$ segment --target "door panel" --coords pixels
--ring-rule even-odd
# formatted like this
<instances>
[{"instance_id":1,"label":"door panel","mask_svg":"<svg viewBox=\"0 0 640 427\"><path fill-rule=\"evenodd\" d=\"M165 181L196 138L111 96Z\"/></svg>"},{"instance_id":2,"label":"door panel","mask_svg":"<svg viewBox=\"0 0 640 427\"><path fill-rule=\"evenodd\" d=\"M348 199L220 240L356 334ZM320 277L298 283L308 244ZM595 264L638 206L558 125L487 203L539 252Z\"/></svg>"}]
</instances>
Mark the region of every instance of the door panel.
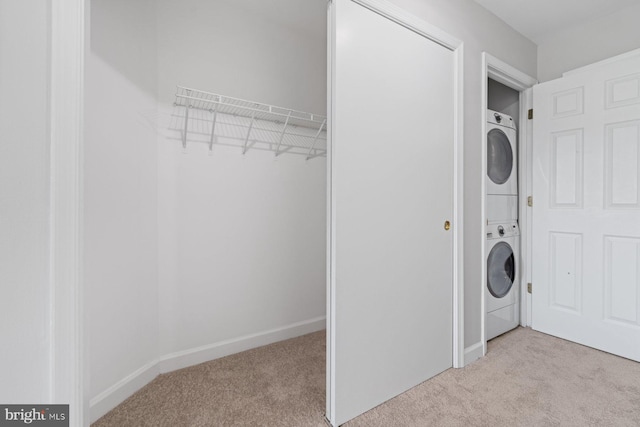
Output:
<instances>
[{"instance_id":1,"label":"door panel","mask_svg":"<svg viewBox=\"0 0 640 427\"><path fill-rule=\"evenodd\" d=\"M339 425L452 366L452 306L453 232L444 229L444 221L452 219L453 194L454 90L454 59L451 51L400 25L350 0L337 0L332 3L333 53L330 171L331 237L329 358L328 416L333 425Z\"/></svg>"},{"instance_id":2,"label":"door panel","mask_svg":"<svg viewBox=\"0 0 640 427\"><path fill-rule=\"evenodd\" d=\"M538 330L625 357L640 361L640 163L640 55L568 74L563 78L534 86L533 205L533 328Z\"/></svg>"}]
</instances>

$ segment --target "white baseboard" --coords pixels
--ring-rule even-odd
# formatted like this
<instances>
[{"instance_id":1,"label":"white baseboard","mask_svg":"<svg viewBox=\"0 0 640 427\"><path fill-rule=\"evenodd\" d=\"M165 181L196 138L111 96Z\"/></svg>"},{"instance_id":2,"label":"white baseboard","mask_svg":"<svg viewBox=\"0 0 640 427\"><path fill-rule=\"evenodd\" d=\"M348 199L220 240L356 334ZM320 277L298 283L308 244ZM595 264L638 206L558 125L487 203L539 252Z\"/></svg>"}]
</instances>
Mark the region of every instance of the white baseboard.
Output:
<instances>
[{"instance_id":1,"label":"white baseboard","mask_svg":"<svg viewBox=\"0 0 640 427\"><path fill-rule=\"evenodd\" d=\"M119 381L90 400L90 419L92 423L117 406L134 393L153 380L158 374L180 369L251 349L325 329L327 319L323 316L281 327L212 344L165 355L145 365Z\"/></svg>"},{"instance_id":2,"label":"white baseboard","mask_svg":"<svg viewBox=\"0 0 640 427\"><path fill-rule=\"evenodd\" d=\"M187 367L265 345L325 329L326 323L325 317L323 316L292 324L286 326L265 331L199 347L169 354L161 357L158 362L159 369L160 373L164 373Z\"/></svg>"},{"instance_id":3,"label":"white baseboard","mask_svg":"<svg viewBox=\"0 0 640 427\"><path fill-rule=\"evenodd\" d=\"M157 365L157 359L145 365L119 381L90 400L90 423L94 422L126 399L154 379L159 373Z\"/></svg>"},{"instance_id":4,"label":"white baseboard","mask_svg":"<svg viewBox=\"0 0 640 427\"><path fill-rule=\"evenodd\" d=\"M472 362L482 357L483 357L483 345L482 341L465 348L464 353L464 366L466 366Z\"/></svg>"}]
</instances>

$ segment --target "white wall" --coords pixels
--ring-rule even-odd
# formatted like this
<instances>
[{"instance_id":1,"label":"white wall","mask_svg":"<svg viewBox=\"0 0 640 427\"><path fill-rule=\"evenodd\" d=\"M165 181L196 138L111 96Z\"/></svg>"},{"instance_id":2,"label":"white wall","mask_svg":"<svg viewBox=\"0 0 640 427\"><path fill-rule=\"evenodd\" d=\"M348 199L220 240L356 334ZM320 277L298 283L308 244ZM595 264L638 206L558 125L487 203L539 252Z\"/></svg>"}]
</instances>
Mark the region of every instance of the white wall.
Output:
<instances>
[{"instance_id":1,"label":"white wall","mask_svg":"<svg viewBox=\"0 0 640 427\"><path fill-rule=\"evenodd\" d=\"M561 77L561 73L583 66L632 50L640 48L640 26L638 20L640 16L640 3L598 18L592 21L569 28L560 33L552 35L540 41L538 45L538 81L546 81Z\"/></svg>"},{"instance_id":2,"label":"white wall","mask_svg":"<svg viewBox=\"0 0 640 427\"><path fill-rule=\"evenodd\" d=\"M485 51L525 73L532 76L536 76L536 45L530 41L472 0L390 0L394 3L430 23L441 28L464 42L464 66L465 70L464 85L464 129L465 183L464 230L465 235L464 262L465 284L464 288L465 318L465 347L470 348L480 342L481 300L481 263L485 262L480 255L484 244L481 217L481 182L485 179L482 175L481 130L481 112L484 107L481 100L482 76L481 52Z\"/></svg>"},{"instance_id":3,"label":"white wall","mask_svg":"<svg viewBox=\"0 0 640 427\"><path fill-rule=\"evenodd\" d=\"M103 407L100 394L146 364L155 361L158 355L157 156L155 119L156 115L156 20L153 0L92 0L91 5L91 28L90 51L87 60L84 162L84 278L86 301L85 305L90 339L90 387L92 418Z\"/></svg>"},{"instance_id":4,"label":"white wall","mask_svg":"<svg viewBox=\"0 0 640 427\"><path fill-rule=\"evenodd\" d=\"M50 401L49 384L50 333L49 286L49 95L50 8L47 0L0 0L0 106L0 288L2 292L0 299L0 403L41 403Z\"/></svg>"},{"instance_id":5,"label":"white wall","mask_svg":"<svg viewBox=\"0 0 640 427\"><path fill-rule=\"evenodd\" d=\"M189 0L177 2L173 0L159 0L158 31L158 89L160 102L173 102L176 84L236 97L321 114L326 110L326 0Z\"/></svg>"},{"instance_id":6,"label":"white wall","mask_svg":"<svg viewBox=\"0 0 640 427\"><path fill-rule=\"evenodd\" d=\"M181 141L169 137L179 135L169 129L176 84L300 110L323 114L326 108L326 4L324 0L301 2L297 0L259 1L244 0L224 1L192 0L178 2L162 0L158 10L158 90L160 105L160 130L170 138L159 137L160 322L161 354L196 351L271 330L284 328L294 334L323 327L325 308L325 214L326 160L319 157L306 162L304 157L284 154L275 159L273 153L249 150L244 157L238 148L216 146L211 156L205 144L189 143L187 153L183 155Z\"/></svg>"}]
</instances>

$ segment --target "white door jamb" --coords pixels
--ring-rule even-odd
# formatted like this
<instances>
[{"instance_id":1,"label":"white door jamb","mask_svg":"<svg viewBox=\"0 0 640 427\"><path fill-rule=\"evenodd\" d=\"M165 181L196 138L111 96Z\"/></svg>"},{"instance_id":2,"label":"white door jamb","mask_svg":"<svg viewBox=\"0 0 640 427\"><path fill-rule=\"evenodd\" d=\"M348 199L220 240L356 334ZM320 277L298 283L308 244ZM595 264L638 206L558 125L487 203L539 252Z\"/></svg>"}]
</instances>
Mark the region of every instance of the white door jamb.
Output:
<instances>
[{"instance_id":1,"label":"white door jamb","mask_svg":"<svg viewBox=\"0 0 640 427\"><path fill-rule=\"evenodd\" d=\"M51 5L50 128L51 135L50 188L50 360L50 399L52 403L70 405L69 421L71 426L78 427L89 425L86 353L83 325L82 258L82 160L83 126L84 74L88 0L52 0Z\"/></svg>"}]
</instances>

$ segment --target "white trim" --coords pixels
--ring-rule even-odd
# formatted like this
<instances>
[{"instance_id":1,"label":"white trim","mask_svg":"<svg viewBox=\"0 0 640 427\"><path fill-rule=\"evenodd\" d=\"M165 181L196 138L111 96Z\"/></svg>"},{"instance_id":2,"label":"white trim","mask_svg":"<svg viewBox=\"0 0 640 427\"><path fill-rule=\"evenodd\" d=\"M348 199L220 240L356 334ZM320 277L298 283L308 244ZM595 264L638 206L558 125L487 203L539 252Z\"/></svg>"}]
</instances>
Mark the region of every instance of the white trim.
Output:
<instances>
[{"instance_id":1,"label":"white trim","mask_svg":"<svg viewBox=\"0 0 640 427\"><path fill-rule=\"evenodd\" d=\"M211 344L173 353L163 356L158 359L158 365L160 373L164 373L191 366L251 349L325 329L326 320L325 316L321 316L281 327Z\"/></svg>"},{"instance_id":2,"label":"white trim","mask_svg":"<svg viewBox=\"0 0 640 427\"><path fill-rule=\"evenodd\" d=\"M465 366L471 363L480 358L485 354L484 347L484 342L480 341L464 349L464 362Z\"/></svg>"},{"instance_id":3,"label":"white trim","mask_svg":"<svg viewBox=\"0 0 640 427\"><path fill-rule=\"evenodd\" d=\"M527 180L519 179L520 202L519 200L521 233L528 229L528 211L523 210L526 205L527 192L522 190L530 189L528 158L527 154L531 146L531 140L527 139L531 134L526 113L533 100L528 89L537 84L537 80L506 63L483 51L482 56L482 68L481 72L482 80L481 109L482 172L481 189L481 257L481 339L483 356L487 350L487 343L485 330L486 314L485 290L486 286L486 241L485 228L487 220L486 215L486 182L485 177L487 173L486 142L488 95L488 78L495 80L511 88L520 92L520 121L519 137L520 144L525 146L527 150L520 150L519 165L522 178L524 170ZM521 276L521 309L530 306L528 299L530 295L526 291L526 278ZM521 245L521 259L528 263L528 253L525 245ZM528 310L526 314L521 311L521 324L527 323L524 319L530 314ZM531 270L527 264L525 271ZM527 299L522 298L522 295L526 295ZM522 236L526 240L528 236Z\"/></svg>"},{"instance_id":4,"label":"white trim","mask_svg":"<svg viewBox=\"0 0 640 427\"><path fill-rule=\"evenodd\" d=\"M519 201L519 223L521 232L520 245L520 269L521 273L520 300L520 325L525 326L531 326L531 296L527 291L527 283L531 282L532 248L532 209L527 206L527 197L532 195L532 164L528 159L532 159L533 125L531 120L526 119L528 110L533 108L533 89L529 88L520 92L520 109L519 150L519 192L520 196Z\"/></svg>"},{"instance_id":5,"label":"white trim","mask_svg":"<svg viewBox=\"0 0 640 427\"><path fill-rule=\"evenodd\" d=\"M382 16L441 45L451 50L455 50L462 45L462 42L439 28L421 19L401 8L385 0L351 0L354 2L361 5Z\"/></svg>"},{"instance_id":6,"label":"white trim","mask_svg":"<svg viewBox=\"0 0 640 427\"><path fill-rule=\"evenodd\" d=\"M481 331L480 338L480 342L482 345L482 357L486 354L487 350L486 329L486 303L485 299L486 277L486 227L487 223L486 208L486 185L487 165L487 149L486 145L487 125L488 91L489 61L489 55L483 52L482 57L481 86L481 143L481 205L480 228L480 250L481 258L480 283L481 287L480 292L481 297L480 302L480 311L481 315L480 324Z\"/></svg>"},{"instance_id":7,"label":"white trim","mask_svg":"<svg viewBox=\"0 0 640 427\"><path fill-rule=\"evenodd\" d=\"M50 198L51 206L50 230L51 336L51 403L70 404L70 426L88 425L88 403L86 399L85 352L83 335L82 248L82 153L86 0L52 0L51 5L51 100L50 108L51 142Z\"/></svg>"},{"instance_id":8,"label":"white trim","mask_svg":"<svg viewBox=\"0 0 640 427\"><path fill-rule=\"evenodd\" d=\"M634 49L634 50L618 55L575 69L567 71L563 73L563 77L569 76L580 73L591 71L594 69L602 67L619 61L628 59L633 58L640 55L640 49Z\"/></svg>"},{"instance_id":9,"label":"white trim","mask_svg":"<svg viewBox=\"0 0 640 427\"><path fill-rule=\"evenodd\" d=\"M489 77L515 90L520 91L531 87L537 83L536 79L524 73L512 66L488 53L483 52L483 61L486 65L486 71Z\"/></svg>"},{"instance_id":10,"label":"white trim","mask_svg":"<svg viewBox=\"0 0 640 427\"><path fill-rule=\"evenodd\" d=\"M453 303L453 358L452 367L457 368L465 367L464 354L464 218L464 58L464 46L461 42L454 51L454 66L455 70L454 83L454 109L455 113L454 120L454 178L453 199L454 203L453 210Z\"/></svg>"},{"instance_id":11,"label":"white trim","mask_svg":"<svg viewBox=\"0 0 640 427\"><path fill-rule=\"evenodd\" d=\"M129 397L156 378L159 373L158 364L158 360L153 360L120 380L99 394L90 401L90 422L93 423L106 414Z\"/></svg>"},{"instance_id":12,"label":"white trim","mask_svg":"<svg viewBox=\"0 0 640 427\"><path fill-rule=\"evenodd\" d=\"M192 366L248 350L322 330L325 328L326 318L322 316L257 333L173 353L163 356L148 363L120 380L93 398L90 403L91 422L95 421L114 408L154 379L157 375Z\"/></svg>"},{"instance_id":13,"label":"white trim","mask_svg":"<svg viewBox=\"0 0 640 427\"><path fill-rule=\"evenodd\" d=\"M464 80L463 43L442 30L392 4L385 0L350 0L453 51L455 72L454 79L455 90L454 99L454 162L453 275L453 331L452 366L457 368L464 366L465 359L464 350L464 234L463 230L464 216L463 210L464 204ZM332 220L335 215L332 191L332 173L331 162L333 146L332 124L335 119L334 89L332 83L332 77L335 71L335 43L332 24L335 19L334 0L330 0L328 16L328 107L327 115L329 119L327 134L327 242L328 249L327 260L327 362L326 417L334 426L335 402L335 381L331 367L335 362L335 325L330 321L335 315L335 231Z\"/></svg>"},{"instance_id":14,"label":"white trim","mask_svg":"<svg viewBox=\"0 0 640 427\"><path fill-rule=\"evenodd\" d=\"M333 155L333 128L335 108L334 102L335 98L335 85L332 84L335 73L335 62L333 57L335 50L335 9L333 2L329 0L327 14L327 107L327 160L326 164L327 170L327 184L326 188L327 194L327 220L326 231L327 235L326 274L327 285L326 302L326 385L325 414L327 419L332 419L332 414L335 414L335 401L334 397L335 373L330 366L335 366L336 360L335 348L336 338L335 324L331 321L336 316L335 285L336 281L335 274L335 228L333 224L335 213L332 189L333 175L331 159Z\"/></svg>"}]
</instances>

